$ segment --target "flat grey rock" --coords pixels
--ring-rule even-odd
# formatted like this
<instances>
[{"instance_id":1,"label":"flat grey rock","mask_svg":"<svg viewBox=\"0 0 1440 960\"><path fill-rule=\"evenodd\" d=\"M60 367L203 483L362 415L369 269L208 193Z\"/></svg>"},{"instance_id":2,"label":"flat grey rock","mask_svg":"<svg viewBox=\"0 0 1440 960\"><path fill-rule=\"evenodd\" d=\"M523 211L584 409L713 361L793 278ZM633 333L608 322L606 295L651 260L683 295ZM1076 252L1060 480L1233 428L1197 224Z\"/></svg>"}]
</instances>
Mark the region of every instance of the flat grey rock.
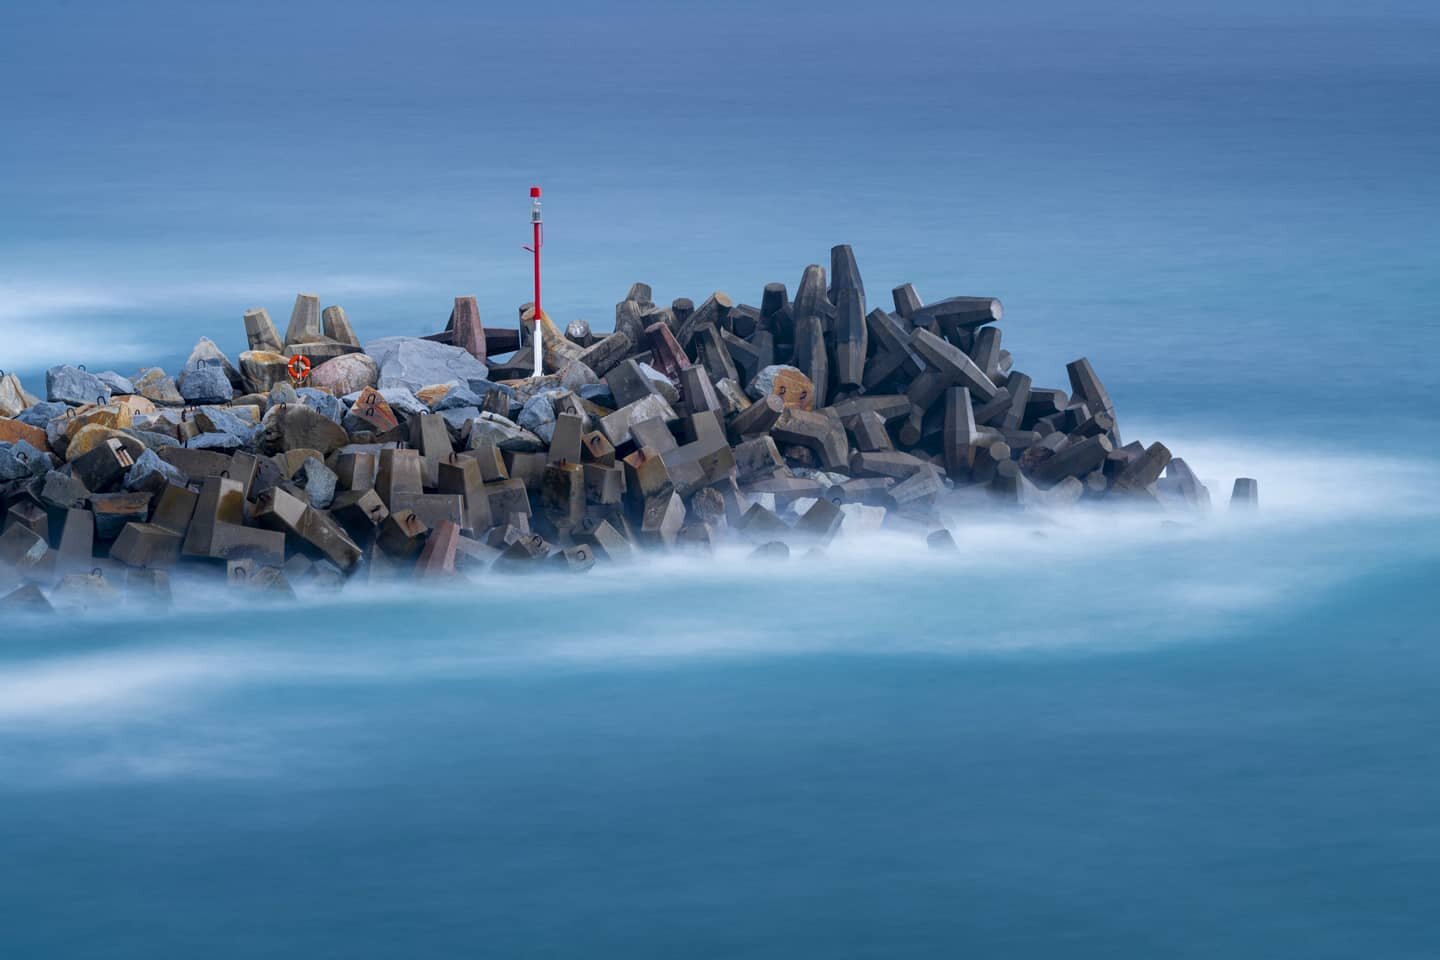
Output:
<instances>
[{"instance_id":1,"label":"flat grey rock","mask_svg":"<svg viewBox=\"0 0 1440 960\"><path fill-rule=\"evenodd\" d=\"M113 394L124 395L133 395L136 391L132 381L114 371L101 371L94 376L111 388Z\"/></svg>"},{"instance_id":2,"label":"flat grey rock","mask_svg":"<svg viewBox=\"0 0 1440 960\"><path fill-rule=\"evenodd\" d=\"M379 388L403 387L415 392L427 386L458 380L488 380L488 367L461 348L419 338L405 337L380 338L366 345L366 351L380 367Z\"/></svg>"},{"instance_id":3,"label":"flat grey rock","mask_svg":"<svg viewBox=\"0 0 1440 960\"><path fill-rule=\"evenodd\" d=\"M545 449L545 444L533 433L520 427L509 419L487 412L471 421L470 428L469 449L477 449L488 443L501 450L508 450L514 452L536 452Z\"/></svg>"},{"instance_id":4,"label":"flat grey rock","mask_svg":"<svg viewBox=\"0 0 1440 960\"><path fill-rule=\"evenodd\" d=\"M77 405L109 402L112 390L95 375L69 365L59 365L49 369L46 374L47 397L49 401Z\"/></svg>"},{"instance_id":5,"label":"flat grey rock","mask_svg":"<svg viewBox=\"0 0 1440 960\"><path fill-rule=\"evenodd\" d=\"M66 403L55 401L46 401L29 407L19 414L15 419L31 426L43 428L53 419L63 416L69 408Z\"/></svg>"}]
</instances>

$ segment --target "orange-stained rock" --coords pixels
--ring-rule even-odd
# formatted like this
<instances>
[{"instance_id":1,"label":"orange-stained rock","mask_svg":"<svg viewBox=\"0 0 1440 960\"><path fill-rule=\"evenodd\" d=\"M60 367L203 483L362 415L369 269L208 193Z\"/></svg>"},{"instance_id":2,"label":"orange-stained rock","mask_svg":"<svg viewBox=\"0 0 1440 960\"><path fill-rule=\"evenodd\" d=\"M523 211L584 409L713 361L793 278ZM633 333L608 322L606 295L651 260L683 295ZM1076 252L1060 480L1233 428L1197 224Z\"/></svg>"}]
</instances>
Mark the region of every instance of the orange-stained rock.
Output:
<instances>
[{"instance_id":1,"label":"orange-stained rock","mask_svg":"<svg viewBox=\"0 0 1440 960\"><path fill-rule=\"evenodd\" d=\"M0 418L0 443L12 443L23 440L42 451L49 452L46 434L44 430L16 420L5 418Z\"/></svg>"}]
</instances>

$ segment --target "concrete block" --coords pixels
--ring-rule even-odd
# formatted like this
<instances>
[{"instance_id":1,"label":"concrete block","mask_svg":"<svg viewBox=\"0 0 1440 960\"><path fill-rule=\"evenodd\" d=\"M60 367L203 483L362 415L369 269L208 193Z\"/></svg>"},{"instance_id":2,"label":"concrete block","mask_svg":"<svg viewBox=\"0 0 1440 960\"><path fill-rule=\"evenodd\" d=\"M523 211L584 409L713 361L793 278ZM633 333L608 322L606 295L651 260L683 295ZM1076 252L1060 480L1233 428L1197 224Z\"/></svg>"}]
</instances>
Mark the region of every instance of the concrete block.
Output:
<instances>
[{"instance_id":1,"label":"concrete block","mask_svg":"<svg viewBox=\"0 0 1440 960\"><path fill-rule=\"evenodd\" d=\"M577 527L585 515L586 494L584 468L577 462L550 463L544 471L540 493L540 504L547 518L555 528L561 531L567 531Z\"/></svg>"},{"instance_id":2,"label":"concrete block","mask_svg":"<svg viewBox=\"0 0 1440 960\"><path fill-rule=\"evenodd\" d=\"M952 336L989 323L997 322L1003 317L1003 307L998 299L986 297L952 297L923 306L912 312L909 319L916 328L935 322L947 336Z\"/></svg>"},{"instance_id":3,"label":"concrete block","mask_svg":"<svg viewBox=\"0 0 1440 960\"><path fill-rule=\"evenodd\" d=\"M278 332L273 322L264 308L253 308L245 311L243 319L249 351L259 351L279 354L283 347Z\"/></svg>"},{"instance_id":4,"label":"concrete block","mask_svg":"<svg viewBox=\"0 0 1440 960\"><path fill-rule=\"evenodd\" d=\"M1253 511L1258 509L1258 480L1251 478L1237 478L1234 483L1229 503L1230 509L1234 511Z\"/></svg>"},{"instance_id":5,"label":"concrete block","mask_svg":"<svg viewBox=\"0 0 1440 960\"><path fill-rule=\"evenodd\" d=\"M905 283L892 288L892 299L895 307L895 311L902 319L909 320L923 308L923 302L912 283Z\"/></svg>"},{"instance_id":6,"label":"concrete block","mask_svg":"<svg viewBox=\"0 0 1440 960\"><path fill-rule=\"evenodd\" d=\"M630 543L618 529L608 521L601 520L592 524L588 524L574 533L574 537L577 541L591 545L598 555L614 563L625 563L634 559L634 550Z\"/></svg>"},{"instance_id":7,"label":"concrete block","mask_svg":"<svg viewBox=\"0 0 1440 960\"><path fill-rule=\"evenodd\" d=\"M1130 463L1115 477L1110 489L1116 492L1130 493L1142 491L1158 481L1172 459L1172 454L1164 444L1157 442L1151 444L1145 451L1143 455Z\"/></svg>"},{"instance_id":8,"label":"concrete block","mask_svg":"<svg viewBox=\"0 0 1440 960\"><path fill-rule=\"evenodd\" d=\"M646 498L642 514L641 535L646 542L666 547L673 547L686 516L686 510L680 495L673 490L659 492Z\"/></svg>"},{"instance_id":9,"label":"concrete block","mask_svg":"<svg viewBox=\"0 0 1440 960\"><path fill-rule=\"evenodd\" d=\"M489 503L489 513L497 524L519 514L527 518L532 515L528 491L523 481L514 478L486 483L482 491Z\"/></svg>"},{"instance_id":10,"label":"concrete block","mask_svg":"<svg viewBox=\"0 0 1440 960\"><path fill-rule=\"evenodd\" d=\"M694 331L693 346L706 372L712 380L729 379L739 379L740 375L732 358L728 347L722 337L719 328L712 324L704 324Z\"/></svg>"},{"instance_id":11,"label":"concrete block","mask_svg":"<svg viewBox=\"0 0 1440 960\"><path fill-rule=\"evenodd\" d=\"M452 521L442 521L428 536L414 568L415 579L443 579L456 575L457 554L460 536L460 527Z\"/></svg>"},{"instance_id":12,"label":"concrete block","mask_svg":"<svg viewBox=\"0 0 1440 960\"><path fill-rule=\"evenodd\" d=\"M730 421L728 428L729 436L737 441L767 434L779 420L786 408L784 400L778 393L768 393Z\"/></svg>"},{"instance_id":13,"label":"concrete block","mask_svg":"<svg viewBox=\"0 0 1440 960\"><path fill-rule=\"evenodd\" d=\"M824 331L820 317L813 315L797 317L795 328L795 365L808 379L813 386L813 400L810 407L823 406L829 396L830 383L828 355L824 338Z\"/></svg>"},{"instance_id":14,"label":"concrete block","mask_svg":"<svg viewBox=\"0 0 1440 960\"><path fill-rule=\"evenodd\" d=\"M927 546L933 551L945 553L958 553L958 547L951 531L945 527L930 532L927 536Z\"/></svg>"},{"instance_id":15,"label":"concrete block","mask_svg":"<svg viewBox=\"0 0 1440 960\"><path fill-rule=\"evenodd\" d=\"M992 399L997 389L995 385L975 364L972 359L957 347L924 329L917 329L912 333L911 342L914 349L925 361L930 369L938 371L946 379L946 386L959 385L969 388L973 396L982 402Z\"/></svg>"},{"instance_id":16,"label":"concrete block","mask_svg":"<svg viewBox=\"0 0 1440 960\"><path fill-rule=\"evenodd\" d=\"M614 446L619 447L630 439L631 425L645 420L658 418L668 423L679 418L672 407L661 396L653 395L627 405L600 419L600 430Z\"/></svg>"},{"instance_id":17,"label":"concrete block","mask_svg":"<svg viewBox=\"0 0 1440 960\"><path fill-rule=\"evenodd\" d=\"M368 544L375 534L375 528L388 517L389 511L374 489L344 491L338 494L330 509L330 513L357 544Z\"/></svg>"},{"instance_id":18,"label":"concrete block","mask_svg":"<svg viewBox=\"0 0 1440 960\"><path fill-rule=\"evenodd\" d=\"M626 487L625 471L623 465L591 463L585 463L583 469L586 502L603 505L617 505L622 503Z\"/></svg>"},{"instance_id":19,"label":"concrete block","mask_svg":"<svg viewBox=\"0 0 1440 960\"><path fill-rule=\"evenodd\" d=\"M946 472L951 479L959 482L968 480L974 461L975 447L978 441L977 426L969 390L964 387L955 387L948 390L945 399L943 446Z\"/></svg>"},{"instance_id":20,"label":"concrete block","mask_svg":"<svg viewBox=\"0 0 1440 960\"><path fill-rule=\"evenodd\" d=\"M780 444L796 444L812 450L817 456L824 468L828 470L844 469L848 466L849 456L848 438L842 424L829 417L795 408L787 408L771 430L771 436Z\"/></svg>"},{"instance_id":21,"label":"concrete block","mask_svg":"<svg viewBox=\"0 0 1440 960\"><path fill-rule=\"evenodd\" d=\"M70 461L71 474L89 490L96 493L120 490L127 472L134 464L134 459L120 439L111 438L100 443L86 453Z\"/></svg>"},{"instance_id":22,"label":"concrete block","mask_svg":"<svg viewBox=\"0 0 1440 960\"><path fill-rule=\"evenodd\" d=\"M845 514L840 506L824 498L818 498L801 515L786 537L792 544L827 545L840 530L845 519Z\"/></svg>"},{"instance_id":23,"label":"concrete block","mask_svg":"<svg viewBox=\"0 0 1440 960\"><path fill-rule=\"evenodd\" d=\"M852 456L848 464L849 472L856 477L887 477L897 480L904 480L930 465L929 461L909 453L891 450L892 451L858 452Z\"/></svg>"},{"instance_id":24,"label":"concrete block","mask_svg":"<svg viewBox=\"0 0 1440 960\"><path fill-rule=\"evenodd\" d=\"M423 494L396 494L396 502L392 506L394 510L408 510L415 514L427 527L432 529L447 520L463 526L466 521L466 512L463 497L451 494L425 493Z\"/></svg>"},{"instance_id":25,"label":"concrete block","mask_svg":"<svg viewBox=\"0 0 1440 960\"><path fill-rule=\"evenodd\" d=\"M1101 467L1113 447L1107 437L1099 436L1084 439L1078 443L1069 444L1039 466L1033 476L1034 481L1043 486L1049 486L1060 482L1067 477L1081 477Z\"/></svg>"},{"instance_id":26,"label":"concrete block","mask_svg":"<svg viewBox=\"0 0 1440 960\"><path fill-rule=\"evenodd\" d=\"M692 366L680 372L679 383L684 412L688 415L710 411L722 413L722 406L706 367L700 366Z\"/></svg>"},{"instance_id":27,"label":"concrete block","mask_svg":"<svg viewBox=\"0 0 1440 960\"><path fill-rule=\"evenodd\" d=\"M148 521L152 496L149 492L95 494L89 499L93 516L93 533L95 538L104 541L113 541L128 522L142 523Z\"/></svg>"},{"instance_id":28,"label":"concrete block","mask_svg":"<svg viewBox=\"0 0 1440 960\"><path fill-rule=\"evenodd\" d=\"M12 503L7 510L1 532L17 524L27 527L40 536L48 538L50 525L50 514L39 504L27 498Z\"/></svg>"},{"instance_id":29,"label":"concrete block","mask_svg":"<svg viewBox=\"0 0 1440 960\"><path fill-rule=\"evenodd\" d=\"M324 336L318 295L301 293L297 295L288 327L284 339L287 348L291 345L318 340Z\"/></svg>"},{"instance_id":30,"label":"concrete block","mask_svg":"<svg viewBox=\"0 0 1440 960\"><path fill-rule=\"evenodd\" d=\"M145 523L127 523L110 549L111 558L128 566L138 568L172 567L180 560L183 538L181 534L153 524Z\"/></svg>"},{"instance_id":31,"label":"concrete block","mask_svg":"<svg viewBox=\"0 0 1440 960\"><path fill-rule=\"evenodd\" d=\"M982 443L975 448L970 480L975 483L989 483L995 476L1000 464L1012 462L1009 445L1000 439L989 443Z\"/></svg>"},{"instance_id":32,"label":"concrete block","mask_svg":"<svg viewBox=\"0 0 1440 960\"><path fill-rule=\"evenodd\" d=\"M939 471L931 465L927 465L893 487L889 491L890 500L898 506L904 506L918 501L931 502L945 489Z\"/></svg>"},{"instance_id":33,"label":"concrete block","mask_svg":"<svg viewBox=\"0 0 1440 960\"><path fill-rule=\"evenodd\" d=\"M729 328L726 320L733 302L727 293L716 291L705 300L684 323L677 325L675 336L681 347L685 349L693 349L692 342L701 328L712 324L716 329Z\"/></svg>"},{"instance_id":34,"label":"concrete block","mask_svg":"<svg viewBox=\"0 0 1440 960\"><path fill-rule=\"evenodd\" d=\"M429 528L413 511L404 509L391 513L380 526L376 544L389 557L402 560L418 556Z\"/></svg>"},{"instance_id":35,"label":"concrete block","mask_svg":"<svg viewBox=\"0 0 1440 960\"><path fill-rule=\"evenodd\" d=\"M894 450L893 444L885 425L885 420L873 410L866 410L844 421L847 430L852 438L854 449L863 452L881 452Z\"/></svg>"},{"instance_id":36,"label":"concrete block","mask_svg":"<svg viewBox=\"0 0 1440 960\"><path fill-rule=\"evenodd\" d=\"M397 509L396 500L397 495L418 495L423 493L423 473L418 450L387 448L380 451L375 489L391 512Z\"/></svg>"}]
</instances>

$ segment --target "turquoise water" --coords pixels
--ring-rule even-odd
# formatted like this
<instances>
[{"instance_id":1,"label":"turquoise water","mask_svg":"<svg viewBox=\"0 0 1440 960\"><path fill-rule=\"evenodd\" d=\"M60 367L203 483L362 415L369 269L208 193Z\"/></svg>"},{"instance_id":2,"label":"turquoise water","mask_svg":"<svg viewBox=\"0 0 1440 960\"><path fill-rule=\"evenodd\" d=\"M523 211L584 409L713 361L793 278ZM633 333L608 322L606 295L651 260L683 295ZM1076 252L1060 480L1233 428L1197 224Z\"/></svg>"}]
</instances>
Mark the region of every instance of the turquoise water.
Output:
<instances>
[{"instance_id":1,"label":"turquoise water","mask_svg":"<svg viewBox=\"0 0 1440 960\"><path fill-rule=\"evenodd\" d=\"M1426 6L1274 3L1204 5L888 5L524 7L249 4L243 12L186 5L12 5L0 19L0 365L31 382L53 361L129 370L149 358L175 365L202 334L237 352L244 308L262 303L280 320L300 289L343 304L364 337L438 329L455 294L476 293L487 322L504 326L527 293L527 185L544 184L552 312L604 324L632 280L652 282L659 300L723 289L746 301L849 241L875 301L906 279L928 297L990 293L1006 300L1005 344L1038 383L1064 384L1063 363L1089 354L1116 399L1128 439L1163 439L1209 482L1221 510L1179 526L1122 514L955 518L961 556L939 560L903 537L840 542L824 565L755 566L732 554L441 594L352 592L259 609L187 589L176 613L0 623L0 949L4 957L546 956L1433 957L1437 938L1427 895L1440 861L1436 616L1440 549L1434 405L1440 231L1440 19ZM1222 500L1236 475L1260 478L1261 514L1232 518Z\"/></svg>"}]
</instances>

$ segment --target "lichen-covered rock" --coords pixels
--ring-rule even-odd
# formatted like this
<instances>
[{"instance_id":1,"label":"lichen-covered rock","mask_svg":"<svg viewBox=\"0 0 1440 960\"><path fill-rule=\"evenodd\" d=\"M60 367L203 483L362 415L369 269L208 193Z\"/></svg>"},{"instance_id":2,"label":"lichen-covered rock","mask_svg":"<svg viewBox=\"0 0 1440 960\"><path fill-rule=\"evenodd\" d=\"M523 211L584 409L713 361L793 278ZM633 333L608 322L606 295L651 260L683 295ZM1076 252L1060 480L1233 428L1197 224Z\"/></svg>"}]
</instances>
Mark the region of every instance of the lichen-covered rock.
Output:
<instances>
[{"instance_id":1,"label":"lichen-covered rock","mask_svg":"<svg viewBox=\"0 0 1440 960\"><path fill-rule=\"evenodd\" d=\"M289 381L288 359L279 353L263 351L251 350L241 353L239 357L240 367L245 389L252 393L268 393L276 384Z\"/></svg>"},{"instance_id":2,"label":"lichen-covered rock","mask_svg":"<svg viewBox=\"0 0 1440 960\"><path fill-rule=\"evenodd\" d=\"M46 376L47 397L50 401L76 405L98 403L108 403L111 395L111 389L96 376L76 367L68 365L58 365L48 370Z\"/></svg>"},{"instance_id":3,"label":"lichen-covered rock","mask_svg":"<svg viewBox=\"0 0 1440 960\"><path fill-rule=\"evenodd\" d=\"M107 440L114 438L123 438L134 444L133 438L128 437L122 430L98 424L88 424L72 435L64 449L64 456L67 461L74 461Z\"/></svg>"},{"instance_id":4,"label":"lichen-covered rock","mask_svg":"<svg viewBox=\"0 0 1440 960\"><path fill-rule=\"evenodd\" d=\"M232 400L235 392L225 371L219 364L186 368L182 373L178 384L181 397L187 402L193 404L222 404Z\"/></svg>"},{"instance_id":5,"label":"lichen-covered rock","mask_svg":"<svg viewBox=\"0 0 1440 960\"><path fill-rule=\"evenodd\" d=\"M137 392L150 401L163 406L179 406L185 404L174 378L168 376L160 368L151 368L143 373L134 383Z\"/></svg>"},{"instance_id":6,"label":"lichen-covered rock","mask_svg":"<svg viewBox=\"0 0 1440 960\"><path fill-rule=\"evenodd\" d=\"M28 407L20 379L14 374L7 373L0 377L0 417L12 418L17 416Z\"/></svg>"},{"instance_id":7,"label":"lichen-covered rock","mask_svg":"<svg viewBox=\"0 0 1440 960\"><path fill-rule=\"evenodd\" d=\"M310 386L337 396L344 396L377 385L379 381L379 366L373 358L363 353L349 353L321 363L312 368L309 379Z\"/></svg>"},{"instance_id":8,"label":"lichen-covered rock","mask_svg":"<svg viewBox=\"0 0 1440 960\"><path fill-rule=\"evenodd\" d=\"M760 370L750 384L747 390L748 395L754 400L759 400L775 391L775 380L777 376L784 374L792 374L799 377L805 377L803 371L796 367L784 364L777 364L768 366Z\"/></svg>"},{"instance_id":9,"label":"lichen-covered rock","mask_svg":"<svg viewBox=\"0 0 1440 960\"><path fill-rule=\"evenodd\" d=\"M14 443L23 440L42 450L49 450L49 444L44 429L32 425L17 419L0 418L0 443Z\"/></svg>"},{"instance_id":10,"label":"lichen-covered rock","mask_svg":"<svg viewBox=\"0 0 1440 960\"><path fill-rule=\"evenodd\" d=\"M488 378L488 367L461 348L419 338L405 337L390 337L373 341L366 345L366 351L379 365L379 388L404 387L413 393L427 386L457 380L484 380Z\"/></svg>"}]
</instances>

